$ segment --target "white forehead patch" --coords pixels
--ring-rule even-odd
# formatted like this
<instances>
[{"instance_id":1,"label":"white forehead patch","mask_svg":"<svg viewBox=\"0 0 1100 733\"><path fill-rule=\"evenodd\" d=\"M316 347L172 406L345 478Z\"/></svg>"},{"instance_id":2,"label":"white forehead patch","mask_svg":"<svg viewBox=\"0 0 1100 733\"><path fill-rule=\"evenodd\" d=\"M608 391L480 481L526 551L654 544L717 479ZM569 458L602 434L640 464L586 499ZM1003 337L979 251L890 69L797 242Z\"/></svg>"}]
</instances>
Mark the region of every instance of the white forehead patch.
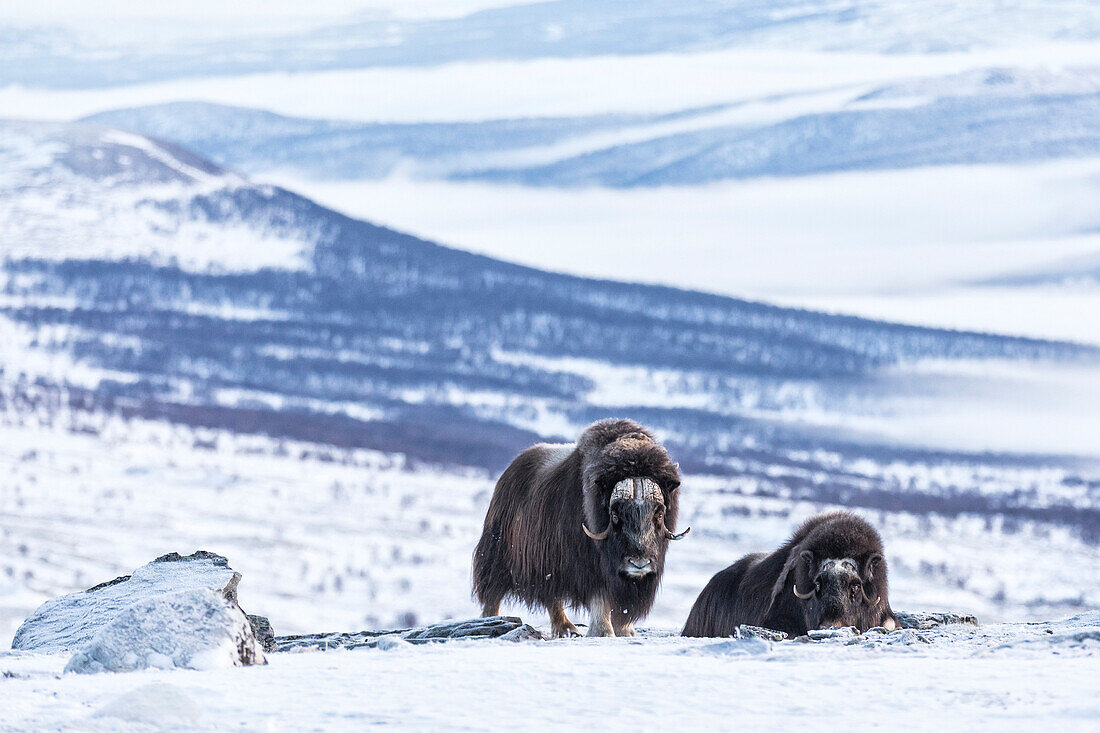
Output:
<instances>
[{"instance_id":1,"label":"white forehead patch","mask_svg":"<svg viewBox=\"0 0 1100 733\"><path fill-rule=\"evenodd\" d=\"M821 571L844 572L849 572L858 574L858 564L851 558L828 558L821 563Z\"/></svg>"},{"instance_id":2,"label":"white forehead patch","mask_svg":"<svg viewBox=\"0 0 1100 733\"><path fill-rule=\"evenodd\" d=\"M663 501L663 495L659 486L656 482L648 478L631 478L622 480L615 485L609 501L635 501L641 503L648 501Z\"/></svg>"}]
</instances>

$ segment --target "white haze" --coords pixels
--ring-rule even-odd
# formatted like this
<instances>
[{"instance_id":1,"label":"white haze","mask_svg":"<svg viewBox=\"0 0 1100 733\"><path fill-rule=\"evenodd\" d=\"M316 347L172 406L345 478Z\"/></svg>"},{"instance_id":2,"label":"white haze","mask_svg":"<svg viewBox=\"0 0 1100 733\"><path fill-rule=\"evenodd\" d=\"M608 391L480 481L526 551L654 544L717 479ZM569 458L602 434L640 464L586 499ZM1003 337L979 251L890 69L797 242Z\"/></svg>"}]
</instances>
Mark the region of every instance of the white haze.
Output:
<instances>
[{"instance_id":1,"label":"white haze","mask_svg":"<svg viewBox=\"0 0 1100 733\"><path fill-rule=\"evenodd\" d=\"M745 181L700 186L626 190L532 188L475 183L427 182L397 176L381 181L317 181L275 174L265 177L349 214L378 221L456 246L538 267L588 276L657 283L927 325L1100 342L1098 319L1078 316L1100 310L1100 287L1013 289L969 286L963 283L1027 270L1100 251L1100 234L1083 233L1100 225L1100 211L1095 207L1100 179L1100 159L1025 166L959 166Z\"/></svg>"}]
</instances>

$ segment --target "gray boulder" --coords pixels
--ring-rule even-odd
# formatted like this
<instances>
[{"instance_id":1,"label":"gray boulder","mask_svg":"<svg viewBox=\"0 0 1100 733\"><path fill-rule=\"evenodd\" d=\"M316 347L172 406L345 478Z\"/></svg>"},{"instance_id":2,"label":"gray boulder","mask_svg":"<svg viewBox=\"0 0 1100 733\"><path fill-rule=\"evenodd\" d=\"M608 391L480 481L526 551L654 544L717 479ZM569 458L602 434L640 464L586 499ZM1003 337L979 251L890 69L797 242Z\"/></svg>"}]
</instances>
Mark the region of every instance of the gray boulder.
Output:
<instances>
[{"instance_id":1,"label":"gray boulder","mask_svg":"<svg viewBox=\"0 0 1100 733\"><path fill-rule=\"evenodd\" d=\"M243 612L219 593L204 588L193 588L140 600L122 611L97 631L89 644L75 653L65 668L66 672L91 673L107 671L120 672L148 668L214 669L265 663L261 646Z\"/></svg>"},{"instance_id":2,"label":"gray boulder","mask_svg":"<svg viewBox=\"0 0 1100 733\"><path fill-rule=\"evenodd\" d=\"M200 550L186 557L173 552L135 570L132 574L45 602L19 628L12 643L12 649L45 652L76 652L67 669L80 672L136 669L146 667L193 667L262 664L266 662L256 628L273 640L267 620L257 616L250 622L237 603L237 587L242 576L230 568L225 557Z\"/></svg>"}]
</instances>

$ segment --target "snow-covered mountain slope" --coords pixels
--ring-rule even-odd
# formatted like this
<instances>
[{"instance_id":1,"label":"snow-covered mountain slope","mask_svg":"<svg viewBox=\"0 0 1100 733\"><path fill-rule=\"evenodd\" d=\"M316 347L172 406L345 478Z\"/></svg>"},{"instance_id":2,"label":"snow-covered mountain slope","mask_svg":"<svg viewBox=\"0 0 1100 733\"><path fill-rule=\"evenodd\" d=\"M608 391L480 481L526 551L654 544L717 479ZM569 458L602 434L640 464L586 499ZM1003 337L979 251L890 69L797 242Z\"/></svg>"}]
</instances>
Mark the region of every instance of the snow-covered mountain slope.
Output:
<instances>
[{"instance_id":1,"label":"snow-covered mountain slope","mask_svg":"<svg viewBox=\"0 0 1100 733\"><path fill-rule=\"evenodd\" d=\"M320 179L378 179L399 171L409 171L424 177L445 178L477 170L496 160L546 158L556 146L568 150L589 140L617 139L623 134L637 137L639 129L648 131L693 124L694 119L718 112L725 107L694 109L664 114L614 114L557 118L523 118L465 122L375 123L295 118L260 110L201 102L173 102L159 105L109 111L91 115L82 121L131 131L180 144L226 166L253 174L272 170L292 171Z\"/></svg>"},{"instance_id":2,"label":"snow-covered mountain slope","mask_svg":"<svg viewBox=\"0 0 1100 733\"><path fill-rule=\"evenodd\" d=\"M293 267L304 263L309 253L297 230L289 233L285 222L241 215L231 200L242 193L243 179L178 147L117 130L91 126L6 121L0 123L0 221L3 255L7 258L114 259L143 258L162 263L174 262L185 268L217 266L233 270L249 270L269 266ZM274 191L248 187L250 195L274 197Z\"/></svg>"},{"instance_id":3,"label":"snow-covered mountain slope","mask_svg":"<svg viewBox=\"0 0 1100 733\"><path fill-rule=\"evenodd\" d=\"M1100 156L1100 75L1093 69L1054 74L1005 69L990 70L874 87L854 86L827 95L807 94L689 109L661 115L616 115L442 123L359 123L291 118L268 112L197 102L179 102L97 113L86 120L172 141L226 165L252 174L275 170L321 179L375 179L400 171L417 177L519 183L530 186L600 186L617 188L696 185L724 180L932 166L1010 164Z\"/></svg>"},{"instance_id":4,"label":"snow-covered mountain slope","mask_svg":"<svg viewBox=\"0 0 1100 733\"><path fill-rule=\"evenodd\" d=\"M622 383L663 385L645 404L687 436L717 415L741 418L745 435L776 432L760 419L834 426L839 415L848 429L879 433L904 405L880 394L907 394L910 381L944 380L942 389L957 389L970 378L964 370L910 371L920 362L952 363L962 359L1047 360L1073 368L1095 366L1097 350L1065 344L919 329L783 309L702 294L553 275L469 255L333 213L287 191L219 177L206 185L176 180L170 198L161 198L161 181L131 190L132 167L155 166L170 150L143 138L150 151L142 156L137 145L103 148L113 133L76 126L49 126L39 146L19 140L5 154L21 172L5 195L5 313L15 334L30 328L26 343L62 351L111 375L126 375L124 391L160 400L267 407L342 410L350 403L374 417L399 415L423 429L445 416L522 429L486 459L494 466L531 431L546 435L569 434L596 412L620 403ZM359 445L374 428L371 421L340 430L351 445ZM131 172L81 167L66 160L98 161L100 153ZM458 430L436 446L458 447L468 442ZM1076 453L1082 444L1060 442L1042 448ZM80 218L65 207L70 200L89 207ZM260 238L277 238L279 247L253 245ZM210 235L187 239L194 226ZM69 243L69 247L40 246L45 241ZM216 411L201 418L217 421L225 417ZM93 402L105 393L94 383ZM993 441L985 447L1013 447Z\"/></svg>"}]
</instances>

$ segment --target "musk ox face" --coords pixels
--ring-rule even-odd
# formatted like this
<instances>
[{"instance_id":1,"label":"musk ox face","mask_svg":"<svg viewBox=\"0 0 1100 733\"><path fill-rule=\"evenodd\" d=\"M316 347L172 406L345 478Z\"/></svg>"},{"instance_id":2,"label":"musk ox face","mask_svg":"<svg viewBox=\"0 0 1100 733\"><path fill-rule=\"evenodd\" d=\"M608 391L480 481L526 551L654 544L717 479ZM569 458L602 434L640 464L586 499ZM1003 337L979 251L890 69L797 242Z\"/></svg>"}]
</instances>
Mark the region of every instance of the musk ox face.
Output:
<instances>
[{"instance_id":1,"label":"musk ox face","mask_svg":"<svg viewBox=\"0 0 1100 733\"><path fill-rule=\"evenodd\" d=\"M812 551L805 550L800 553L795 570L793 592L801 603L803 616L808 629L836 628L851 626L864 630L868 627L865 619L879 601L874 595L874 589L871 584L874 568L882 562L882 555L874 554L864 560L862 566L853 558L817 558Z\"/></svg>"},{"instance_id":2,"label":"musk ox face","mask_svg":"<svg viewBox=\"0 0 1100 733\"><path fill-rule=\"evenodd\" d=\"M586 526L581 525L588 536L603 543L603 550L621 578L632 581L640 581L660 571L668 541L682 538L690 529L675 535L668 530L664 523L666 509L663 492L656 482L648 478L630 478L618 482L611 493L608 506L609 521L607 527L601 533L593 533Z\"/></svg>"}]
</instances>

